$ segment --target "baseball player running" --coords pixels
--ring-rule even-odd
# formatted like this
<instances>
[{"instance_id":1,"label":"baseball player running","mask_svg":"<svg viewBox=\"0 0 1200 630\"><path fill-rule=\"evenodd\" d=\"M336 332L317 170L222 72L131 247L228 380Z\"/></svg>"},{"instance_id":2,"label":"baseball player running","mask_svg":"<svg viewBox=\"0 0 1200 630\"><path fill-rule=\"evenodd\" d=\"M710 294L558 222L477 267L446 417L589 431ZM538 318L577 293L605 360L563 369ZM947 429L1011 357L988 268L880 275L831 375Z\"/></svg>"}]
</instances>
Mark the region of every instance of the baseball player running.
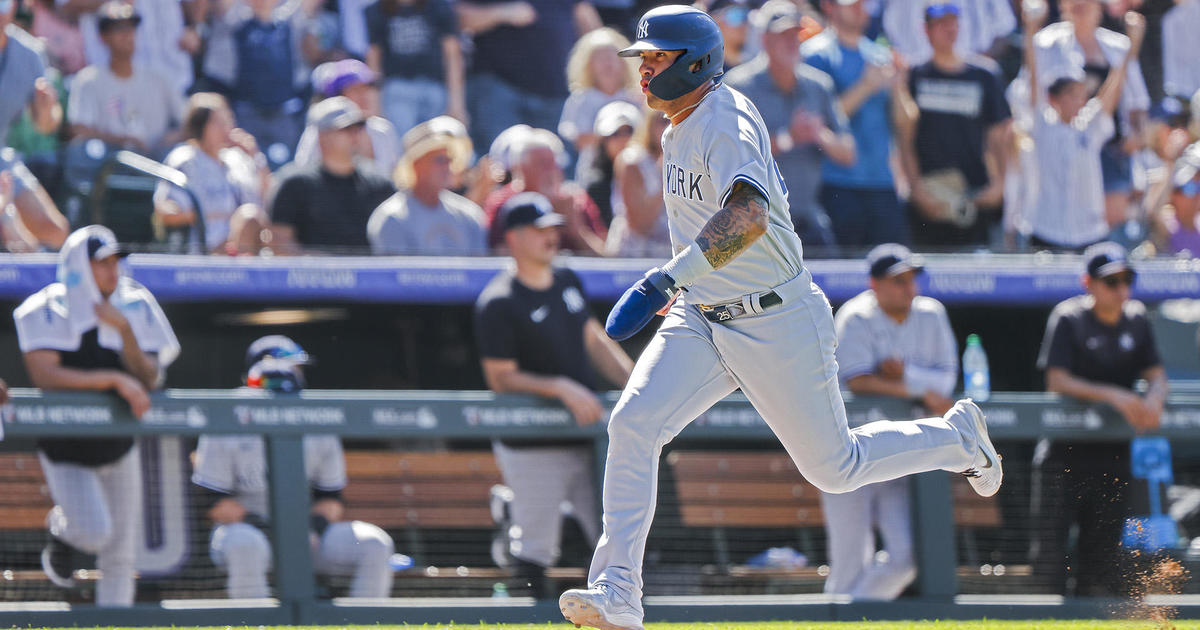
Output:
<instances>
[{"instance_id":1,"label":"baseball player running","mask_svg":"<svg viewBox=\"0 0 1200 630\"><path fill-rule=\"evenodd\" d=\"M227 591L230 598L266 598L270 593L266 577L271 564L271 548L264 532L269 517L268 502L267 464L264 439L257 435L224 436L202 435L198 443L192 481L206 492L210 506L208 514L214 525L210 542L210 555L214 563L227 571ZM347 484L344 454L339 437L332 435L305 435L303 442L306 477L312 488L313 504L309 524L317 573L354 576L349 593L351 597L389 597L394 576L389 563L395 547L390 536L380 528L367 522L342 520L341 492ZM292 339L276 334L256 340L247 351L247 386L286 393L298 392L305 386L301 366L309 357Z\"/></svg>"},{"instance_id":2,"label":"baseball player running","mask_svg":"<svg viewBox=\"0 0 1200 630\"><path fill-rule=\"evenodd\" d=\"M723 63L723 42L717 25L705 12L673 4L651 10L639 22L636 42L619 54L640 57L641 88L650 107L665 113L672 122L664 134L664 195L675 256L661 268L652 269L620 298L610 314L605 329L614 339L626 339L645 326L656 312L666 308L665 320L639 359L609 421L609 447L603 493L603 533L592 561L588 589L567 590L560 598L560 610L571 623L609 630L642 629L642 560L656 501L658 461L663 446L698 415L739 387L779 438L802 474L822 491L837 493L914 473L940 469L965 473L978 493L990 497L1002 481L1001 461L989 438L983 414L971 400L960 400L945 416L911 421L871 423L850 431L837 382L836 339L830 305L802 263L801 244L790 223L786 187L771 156L770 135L753 104L744 95L718 82Z\"/></svg>"}]
</instances>

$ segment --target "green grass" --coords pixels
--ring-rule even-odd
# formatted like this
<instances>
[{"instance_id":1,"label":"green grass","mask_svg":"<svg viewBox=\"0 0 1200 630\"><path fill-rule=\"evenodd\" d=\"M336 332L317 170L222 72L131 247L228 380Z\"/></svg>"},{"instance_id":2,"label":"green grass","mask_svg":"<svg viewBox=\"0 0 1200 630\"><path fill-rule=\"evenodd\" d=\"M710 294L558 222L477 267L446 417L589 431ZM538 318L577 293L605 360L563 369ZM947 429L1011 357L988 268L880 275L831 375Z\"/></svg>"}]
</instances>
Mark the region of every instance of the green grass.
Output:
<instances>
[{"instance_id":1,"label":"green grass","mask_svg":"<svg viewBox=\"0 0 1200 630\"><path fill-rule=\"evenodd\" d=\"M1161 622L1145 620L1038 620L1004 621L968 620L964 621L822 622L672 623L652 623L646 625L646 630L1168 630L1200 630L1200 621L1193 620ZM291 626L264 627L249 626L243 630L464 630L468 629L489 630L569 630L574 627L565 623L541 624L457 625L448 626L438 625L318 626L311 627ZM204 628L182 626L173 628L148 628L142 630L242 630L228 627Z\"/></svg>"}]
</instances>

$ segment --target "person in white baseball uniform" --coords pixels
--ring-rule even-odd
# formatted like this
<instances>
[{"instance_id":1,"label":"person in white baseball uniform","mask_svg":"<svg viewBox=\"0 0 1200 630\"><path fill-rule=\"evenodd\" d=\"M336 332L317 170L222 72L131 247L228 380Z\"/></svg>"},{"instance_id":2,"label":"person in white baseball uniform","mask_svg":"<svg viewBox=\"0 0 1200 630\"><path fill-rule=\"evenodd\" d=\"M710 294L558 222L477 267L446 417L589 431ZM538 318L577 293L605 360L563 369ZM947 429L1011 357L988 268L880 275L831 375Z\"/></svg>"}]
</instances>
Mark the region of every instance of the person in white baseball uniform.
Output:
<instances>
[{"instance_id":1,"label":"person in white baseball uniform","mask_svg":"<svg viewBox=\"0 0 1200 630\"><path fill-rule=\"evenodd\" d=\"M911 401L934 414L946 413L954 404L950 397L958 379L957 345L943 304L932 298L918 295L917 276L924 272L921 264L907 248L895 243L876 246L867 255L870 288L845 303L835 316L840 384L855 394L893 397ZM821 493L826 526L830 569L825 585L825 593L847 595L856 600L890 600L899 596L916 575L909 497L909 479L901 478L867 485L844 494ZM876 554L875 531L882 537L884 554Z\"/></svg>"},{"instance_id":2,"label":"person in white baseball uniform","mask_svg":"<svg viewBox=\"0 0 1200 630\"><path fill-rule=\"evenodd\" d=\"M850 430L837 382L836 339L830 305L803 264L800 241L791 227L786 188L771 156L769 133L753 104L739 92L720 83L723 44L717 26L706 13L686 6L670 5L650 10L639 22L636 41L623 55L640 57L641 86L650 107L665 112L672 122L664 134L664 193L675 256L661 268L652 269L620 298L607 319L606 333L620 341L638 332L659 310L667 310L665 320L638 360L608 423L609 446L603 491L603 531L589 574L589 588L568 590L559 598L560 610L569 622L609 630L642 629L642 561L657 497L657 473L662 447L703 411L740 387L780 440L803 475L821 490L837 493L918 472L941 469L968 474L977 492L990 497L1002 481L1001 461L988 436L983 412L969 400L961 401L943 417L901 422L877 422Z\"/></svg>"},{"instance_id":3,"label":"person in white baseball uniform","mask_svg":"<svg viewBox=\"0 0 1200 630\"><path fill-rule=\"evenodd\" d=\"M127 402L134 417L141 418L150 407L149 391L161 385L166 367L178 356L180 346L167 319L150 291L124 274L120 260L125 255L111 230L94 224L72 232L61 249L56 281L25 300L14 312L18 340L32 384L46 390L113 391ZM43 438L38 441L39 458L54 505L46 519L51 538L41 557L43 570L56 586L73 588L81 554L94 554L101 576L97 584L95 601L100 606L124 607L132 605L136 591L134 564L142 513L142 470L137 443L133 437L104 438Z\"/></svg>"},{"instance_id":4,"label":"person in white baseball uniform","mask_svg":"<svg viewBox=\"0 0 1200 630\"><path fill-rule=\"evenodd\" d=\"M1025 13L1025 68L1030 84L1031 134L1037 169L1036 194L1024 222L1029 226L1031 243L1036 247L1081 250L1106 238L1111 223L1106 219L1102 160L1103 147L1113 136L1116 127L1114 120L1129 70L1136 61L1145 33L1145 18L1134 12L1126 13L1125 22L1131 43L1119 64L1111 68L1095 97L1089 98L1085 72L1072 65L1042 66L1043 61L1036 52L1036 30L1046 16L1043 11L1041 15Z\"/></svg>"},{"instance_id":5,"label":"person in white baseball uniform","mask_svg":"<svg viewBox=\"0 0 1200 630\"><path fill-rule=\"evenodd\" d=\"M263 598L271 596L266 576L271 566L271 546L264 532L270 517L265 442L259 435L202 435L198 442L192 479L209 501L208 515L214 524L210 541L210 556L215 564L227 572L227 591L229 598ZM353 576L348 596L377 598L390 597L393 577L390 560L395 548L390 535L373 523L343 520L344 506L340 494L347 484L345 460L340 438L334 435L306 435L303 440L305 473L312 490L312 507L309 524L315 567L318 574ZM306 385L301 366L309 357L292 339L279 335L271 335L255 341L247 351L246 386L284 393L297 393Z\"/></svg>"}]
</instances>

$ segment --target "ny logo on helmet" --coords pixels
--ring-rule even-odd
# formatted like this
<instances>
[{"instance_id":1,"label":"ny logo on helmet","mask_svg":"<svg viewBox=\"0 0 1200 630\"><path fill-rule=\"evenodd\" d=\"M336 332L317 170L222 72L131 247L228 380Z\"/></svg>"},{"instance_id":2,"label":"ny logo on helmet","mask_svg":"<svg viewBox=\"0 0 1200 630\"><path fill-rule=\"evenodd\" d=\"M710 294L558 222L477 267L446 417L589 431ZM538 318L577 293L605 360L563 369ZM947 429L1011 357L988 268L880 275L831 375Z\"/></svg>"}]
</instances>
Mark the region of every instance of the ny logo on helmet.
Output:
<instances>
[{"instance_id":1,"label":"ny logo on helmet","mask_svg":"<svg viewBox=\"0 0 1200 630\"><path fill-rule=\"evenodd\" d=\"M643 19L639 24L638 28L637 37L639 39L643 39L647 37L648 31L648 21Z\"/></svg>"}]
</instances>

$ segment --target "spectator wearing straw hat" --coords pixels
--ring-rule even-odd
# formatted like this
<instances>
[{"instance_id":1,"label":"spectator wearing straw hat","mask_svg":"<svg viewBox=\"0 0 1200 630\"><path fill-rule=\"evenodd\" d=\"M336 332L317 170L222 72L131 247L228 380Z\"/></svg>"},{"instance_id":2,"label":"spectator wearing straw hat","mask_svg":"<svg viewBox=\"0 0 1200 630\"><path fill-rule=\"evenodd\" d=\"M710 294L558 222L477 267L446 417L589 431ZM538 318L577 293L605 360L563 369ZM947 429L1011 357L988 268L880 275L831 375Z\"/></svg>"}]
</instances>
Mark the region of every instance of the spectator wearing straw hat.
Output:
<instances>
[{"instance_id":1,"label":"spectator wearing straw hat","mask_svg":"<svg viewBox=\"0 0 1200 630\"><path fill-rule=\"evenodd\" d=\"M379 255L482 255L486 253L485 217L479 206L449 189L454 179L467 168L472 152L472 144L462 123L448 116L440 116L413 127L404 136L404 155L396 171L396 183L400 189L375 210L367 223L367 235L373 253Z\"/></svg>"},{"instance_id":2,"label":"spectator wearing straw hat","mask_svg":"<svg viewBox=\"0 0 1200 630\"><path fill-rule=\"evenodd\" d=\"M320 64L312 73L312 82L315 96L320 100L342 95L354 102L363 112L366 119L365 130L369 142L362 157L372 159L380 172L390 175L396 167L401 153L399 135L390 121L380 115L380 92L376 85L377 75L363 62L354 58ZM317 165L321 160L317 128L308 123L300 139L296 150L295 161L300 164Z\"/></svg>"}]
</instances>

